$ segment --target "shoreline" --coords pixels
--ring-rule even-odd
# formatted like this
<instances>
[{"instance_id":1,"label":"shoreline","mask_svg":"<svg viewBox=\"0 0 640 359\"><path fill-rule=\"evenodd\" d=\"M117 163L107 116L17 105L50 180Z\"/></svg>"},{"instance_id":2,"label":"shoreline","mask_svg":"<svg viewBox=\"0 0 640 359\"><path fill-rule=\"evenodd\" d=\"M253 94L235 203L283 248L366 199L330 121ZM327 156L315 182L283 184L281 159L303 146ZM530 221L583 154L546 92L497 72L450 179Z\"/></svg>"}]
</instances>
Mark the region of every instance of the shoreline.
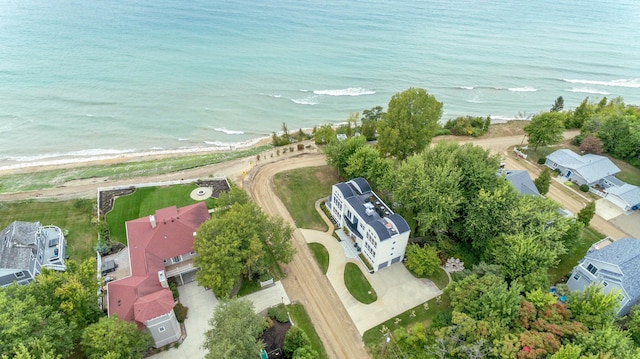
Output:
<instances>
[{"instance_id":1,"label":"shoreline","mask_svg":"<svg viewBox=\"0 0 640 359\"><path fill-rule=\"evenodd\" d=\"M272 140L271 136L266 136L247 141L244 145L224 147L199 147L158 150L151 149L146 151L88 156L73 156L73 155L54 157L47 159L20 162L18 161L0 160L0 176L11 174L37 172L42 170L74 168L98 165L108 165L120 163L150 161L158 159L177 157L196 156L206 154L230 152L242 149L248 149L270 144ZM514 119L492 123L489 133L481 137L492 137L490 132L501 132L496 137L513 134L523 127L522 123L526 123L530 121ZM302 130L309 133L312 128L306 128ZM341 124L334 124L335 128Z\"/></svg>"}]
</instances>

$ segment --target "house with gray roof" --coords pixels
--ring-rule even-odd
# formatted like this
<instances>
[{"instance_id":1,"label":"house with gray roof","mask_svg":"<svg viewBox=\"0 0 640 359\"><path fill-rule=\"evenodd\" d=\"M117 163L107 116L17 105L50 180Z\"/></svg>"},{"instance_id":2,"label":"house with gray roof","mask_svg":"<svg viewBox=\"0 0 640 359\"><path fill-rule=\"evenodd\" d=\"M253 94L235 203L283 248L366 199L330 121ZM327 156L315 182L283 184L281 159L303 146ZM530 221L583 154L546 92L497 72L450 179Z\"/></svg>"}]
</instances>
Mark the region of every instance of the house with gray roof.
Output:
<instances>
[{"instance_id":1,"label":"house with gray roof","mask_svg":"<svg viewBox=\"0 0 640 359\"><path fill-rule=\"evenodd\" d=\"M604 179L609 176L612 176L621 171L613 162L606 157L593 154L580 155L568 149L561 149L552 153L546 157L545 165L552 170L558 169L563 177L580 185L585 184L589 186L599 184L605 188Z\"/></svg>"},{"instance_id":2,"label":"house with gray roof","mask_svg":"<svg viewBox=\"0 0 640 359\"><path fill-rule=\"evenodd\" d=\"M574 269L567 283L570 290L575 291L580 291L590 284L593 283L602 285L604 293L618 292L620 303L617 314L621 316L628 314L631 308L640 302L640 265L640 240L626 237L613 242L608 238L593 245L584 257Z\"/></svg>"},{"instance_id":3,"label":"house with gray roof","mask_svg":"<svg viewBox=\"0 0 640 359\"><path fill-rule=\"evenodd\" d=\"M623 182L620 186L613 186L609 187L604 190L605 194L605 198L611 202L624 210L628 212L636 210L640 208L640 188L634 185L631 185Z\"/></svg>"},{"instance_id":4,"label":"house with gray roof","mask_svg":"<svg viewBox=\"0 0 640 359\"><path fill-rule=\"evenodd\" d=\"M540 194L529 174L527 170L504 170L505 179L508 181L514 186L519 193L524 195L539 196Z\"/></svg>"},{"instance_id":5,"label":"house with gray roof","mask_svg":"<svg viewBox=\"0 0 640 359\"><path fill-rule=\"evenodd\" d=\"M53 226L42 226L40 222L30 222L14 221L0 233L0 288L16 282L20 284L27 284L31 281L40 273L42 268L48 268L61 271L67 270L64 263L65 257L65 238L60 228Z\"/></svg>"},{"instance_id":6,"label":"house with gray roof","mask_svg":"<svg viewBox=\"0 0 640 359\"><path fill-rule=\"evenodd\" d=\"M399 262L403 259L410 233L410 229L403 217L393 212L372 190L368 182L363 178L356 178L349 181L336 184L332 186L332 195L328 204L331 215L339 226L349 235L356 250L364 255L372 266L374 272L395 263Z\"/></svg>"}]
</instances>

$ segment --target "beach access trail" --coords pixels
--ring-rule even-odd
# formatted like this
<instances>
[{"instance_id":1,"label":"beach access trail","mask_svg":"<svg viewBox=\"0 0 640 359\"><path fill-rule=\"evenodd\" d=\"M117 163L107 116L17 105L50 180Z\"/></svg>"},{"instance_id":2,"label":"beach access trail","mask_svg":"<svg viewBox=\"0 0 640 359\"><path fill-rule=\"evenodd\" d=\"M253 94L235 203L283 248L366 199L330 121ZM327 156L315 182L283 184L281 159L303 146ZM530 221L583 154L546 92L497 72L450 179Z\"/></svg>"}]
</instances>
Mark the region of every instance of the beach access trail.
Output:
<instances>
[{"instance_id":1,"label":"beach access trail","mask_svg":"<svg viewBox=\"0 0 640 359\"><path fill-rule=\"evenodd\" d=\"M190 170L157 176L136 178L119 181L106 181L100 178L68 183L63 187L11 194L0 194L0 201L28 199L66 199L82 197L95 198L98 187L199 178L206 178L210 176L225 176L230 180L245 188L251 196L269 215L280 216L287 222L294 225L292 218L274 191L273 177L276 173L297 168L324 166L326 162L325 157L316 147L299 152L295 152L271 157L275 150L266 151L258 162L254 156ZM330 283L327 277L321 274L312 256L300 231L295 229L293 243L298 252L293 261L288 265L284 266L287 276L282 282L290 299L302 303L309 314L330 358L364 358L368 357L361 338L354 324ZM461 140L455 137L445 138L463 143L470 142L488 149L493 153L502 156L506 164L505 168L511 170L528 170L534 178L540 173L539 167L515 156L511 148L522 143L523 135L519 135ZM591 200L556 181L552 181L552 185L547 195L575 214ZM595 216L590 224L597 230L618 240L627 233L600 217ZM577 131L567 131L564 138L568 139L576 135ZM437 137L434 142L443 139Z\"/></svg>"}]
</instances>

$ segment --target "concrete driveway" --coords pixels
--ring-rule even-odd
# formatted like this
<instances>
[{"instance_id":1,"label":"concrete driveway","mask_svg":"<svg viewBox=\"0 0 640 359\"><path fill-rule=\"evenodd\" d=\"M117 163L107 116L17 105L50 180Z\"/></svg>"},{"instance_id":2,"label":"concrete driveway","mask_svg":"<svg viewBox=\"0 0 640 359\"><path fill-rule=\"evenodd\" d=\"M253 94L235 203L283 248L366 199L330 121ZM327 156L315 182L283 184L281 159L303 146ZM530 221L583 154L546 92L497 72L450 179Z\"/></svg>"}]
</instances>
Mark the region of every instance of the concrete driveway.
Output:
<instances>
[{"instance_id":1,"label":"concrete driveway","mask_svg":"<svg viewBox=\"0 0 640 359\"><path fill-rule=\"evenodd\" d=\"M367 330L414 307L442 294L441 290L436 287L430 280L415 278L401 263L397 263L370 275L367 270L359 260L353 259L352 253L345 253L345 248L330 234L314 230L300 229L307 243L316 242L325 246L329 253L329 265L327 276L361 335ZM349 292L344 283L344 268L347 262L356 263L360 268L378 295L378 299L370 304L363 304L356 300Z\"/></svg>"},{"instance_id":2,"label":"concrete driveway","mask_svg":"<svg viewBox=\"0 0 640 359\"><path fill-rule=\"evenodd\" d=\"M215 308L219 302L211 290L207 290L202 287L197 285L197 282L192 282L178 287L181 302L189 309L188 316L185 322L186 332L187 336L182 344L178 347L153 355L153 359L173 359L177 358L186 359L203 359L207 351L201 348L205 338L204 334L209 328L208 322L212 315ZM243 297L253 302L257 313L263 312L270 307L283 302L287 304L291 303L283 287L279 281L272 286Z\"/></svg>"}]
</instances>

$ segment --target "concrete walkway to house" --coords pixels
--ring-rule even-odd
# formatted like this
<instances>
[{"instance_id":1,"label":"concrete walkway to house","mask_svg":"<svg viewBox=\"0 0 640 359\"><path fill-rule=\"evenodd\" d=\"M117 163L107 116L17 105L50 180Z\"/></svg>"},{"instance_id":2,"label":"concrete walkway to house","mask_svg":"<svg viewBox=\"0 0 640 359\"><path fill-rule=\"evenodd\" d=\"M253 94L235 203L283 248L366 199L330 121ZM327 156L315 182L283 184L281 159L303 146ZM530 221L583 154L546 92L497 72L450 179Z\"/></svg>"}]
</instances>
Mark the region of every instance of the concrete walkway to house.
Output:
<instances>
[{"instance_id":1,"label":"concrete walkway to house","mask_svg":"<svg viewBox=\"0 0 640 359\"><path fill-rule=\"evenodd\" d=\"M192 359L201 359L205 357L207 351L201 348L205 338L204 334L209 328L208 322L212 315L215 308L219 302L211 290L207 290L202 287L197 285L197 282L192 282L178 287L181 302L189 309L185 325L187 336L182 344L178 347L153 355L153 359L171 359L175 358ZM272 286L243 297L253 302L257 313L264 311L268 308L283 302L287 304L291 303L280 281L278 281Z\"/></svg>"},{"instance_id":2,"label":"concrete walkway to house","mask_svg":"<svg viewBox=\"0 0 640 359\"><path fill-rule=\"evenodd\" d=\"M329 265L327 276L361 335L367 330L414 307L442 294L441 290L436 287L430 280L414 278L401 263L394 264L371 275L358 259L354 259L353 252L342 246L340 242L330 234L314 230L300 229L307 243L315 242L324 245L329 254ZM347 262L351 262L357 264L376 292L378 297L376 301L370 304L363 304L356 300L348 291L344 282L344 269Z\"/></svg>"}]
</instances>

